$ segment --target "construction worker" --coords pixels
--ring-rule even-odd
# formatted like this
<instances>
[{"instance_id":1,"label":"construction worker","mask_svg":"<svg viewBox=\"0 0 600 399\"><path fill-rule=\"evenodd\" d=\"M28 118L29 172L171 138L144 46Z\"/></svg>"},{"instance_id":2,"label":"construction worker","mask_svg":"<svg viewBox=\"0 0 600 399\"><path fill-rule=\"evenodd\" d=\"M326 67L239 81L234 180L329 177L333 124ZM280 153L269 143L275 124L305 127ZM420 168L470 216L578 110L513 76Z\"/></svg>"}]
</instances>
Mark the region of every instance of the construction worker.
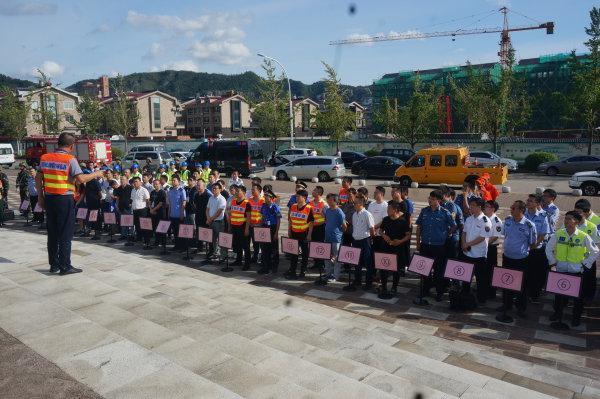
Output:
<instances>
[{"instance_id":1,"label":"construction worker","mask_svg":"<svg viewBox=\"0 0 600 399\"><path fill-rule=\"evenodd\" d=\"M131 171L130 180L136 177L138 177L141 181L142 175L142 174L139 169L139 165L137 163L133 163L135 164L132 164Z\"/></svg>"},{"instance_id":2,"label":"construction worker","mask_svg":"<svg viewBox=\"0 0 600 399\"><path fill-rule=\"evenodd\" d=\"M339 203L340 205L344 205L348 200L348 195L347 191L351 186L353 181L352 177L347 176L342 178L342 187L339 192L338 199L339 197Z\"/></svg>"},{"instance_id":3,"label":"construction worker","mask_svg":"<svg viewBox=\"0 0 600 399\"><path fill-rule=\"evenodd\" d=\"M104 171L99 171L84 175L76 159L71 153L74 149L75 137L72 133L60 133L55 152L42 155L40 161L40 167L41 173L36 174L36 187L38 194L38 202L41 208L46 210L48 239L48 254L51 273L59 272L63 275L82 272L82 270L72 266L70 258L71 250L71 243L73 236L76 216L73 196L75 192L75 183L84 184L91 180L104 176Z\"/></svg>"},{"instance_id":4,"label":"construction worker","mask_svg":"<svg viewBox=\"0 0 600 399\"><path fill-rule=\"evenodd\" d=\"M582 275L585 280L586 271L590 270L600 252L598 248L589 235L577 228L584 219L582 214L576 211L568 211L564 218L564 227L558 230L550 239L545 250L550 265L558 272L573 275ZM550 321L554 321L561 320L564 306L568 303L569 298L561 295L555 295L554 304L554 314L550 316ZM585 293L583 297L576 298L574 302L571 326L575 327L579 326L584 303Z\"/></svg>"},{"instance_id":5,"label":"construction worker","mask_svg":"<svg viewBox=\"0 0 600 399\"><path fill-rule=\"evenodd\" d=\"M204 161L203 163L203 167L201 171L201 179L206 183L210 182L209 181L209 175L211 174L210 163L209 161Z\"/></svg>"},{"instance_id":6,"label":"construction worker","mask_svg":"<svg viewBox=\"0 0 600 399\"><path fill-rule=\"evenodd\" d=\"M250 229L250 238L253 244L253 255L251 261L253 263L257 263L259 254L260 244L254 240L254 228L262 226L262 219L261 208L265 201L262 195L262 187L258 184L253 184L251 190L251 196L248 200L251 208L251 212L249 221Z\"/></svg>"},{"instance_id":7,"label":"construction worker","mask_svg":"<svg viewBox=\"0 0 600 399\"><path fill-rule=\"evenodd\" d=\"M182 182L184 182L184 185L187 185L188 179L190 176L190 171L188 170L188 166L187 162L183 161L180 165L179 175L181 179Z\"/></svg>"},{"instance_id":8,"label":"construction worker","mask_svg":"<svg viewBox=\"0 0 600 399\"><path fill-rule=\"evenodd\" d=\"M159 180L161 176L166 174L166 165L164 164L160 164L156 173L155 174L155 179L158 180Z\"/></svg>"},{"instance_id":9,"label":"construction worker","mask_svg":"<svg viewBox=\"0 0 600 399\"><path fill-rule=\"evenodd\" d=\"M171 186L172 184L172 176L176 174L177 174L177 170L175 161L170 161L169 163L169 167L166 173L168 180L168 182Z\"/></svg>"},{"instance_id":10,"label":"construction worker","mask_svg":"<svg viewBox=\"0 0 600 399\"><path fill-rule=\"evenodd\" d=\"M315 186L312 192L312 198L309 204L311 206L314 218L311 239L312 241L321 242L325 242L325 212L328 206L324 199L322 197L325 189L321 186ZM321 270L325 265L323 259L314 259L314 267Z\"/></svg>"},{"instance_id":11,"label":"construction worker","mask_svg":"<svg viewBox=\"0 0 600 399\"><path fill-rule=\"evenodd\" d=\"M249 225L248 221L251 216L251 208L250 204L246 198L246 189L243 185L236 189L236 196L231 203L229 213L229 230L233 235L233 250L236 254L236 261L231 265L236 266L242 265L242 254L244 257L243 271L250 269L250 248Z\"/></svg>"},{"instance_id":12,"label":"construction worker","mask_svg":"<svg viewBox=\"0 0 600 399\"><path fill-rule=\"evenodd\" d=\"M296 193L296 203L292 205L288 214L289 225L288 232L290 238L298 240L300 250L302 257L302 262L299 276L304 277L306 272L308 257L308 245L312 232L314 218L311 206L306 202L308 195L307 190L301 190ZM298 279L297 271L298 255L291 255L290 269L283 276L289 279Z\"/></svg>"}]
</instances>

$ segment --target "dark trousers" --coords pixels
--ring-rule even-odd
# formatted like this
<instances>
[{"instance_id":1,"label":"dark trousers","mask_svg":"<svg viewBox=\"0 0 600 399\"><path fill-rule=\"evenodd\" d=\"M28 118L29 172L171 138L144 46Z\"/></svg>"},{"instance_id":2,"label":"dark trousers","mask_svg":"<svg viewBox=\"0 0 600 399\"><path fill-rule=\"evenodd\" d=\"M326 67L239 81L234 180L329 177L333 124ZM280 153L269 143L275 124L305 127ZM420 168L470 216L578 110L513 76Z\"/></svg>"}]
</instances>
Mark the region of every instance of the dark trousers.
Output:
<instances>
[{"instance_id":1,"label":"dark trousers","mask_svg":"<svg viewBox=\"0 0 600 399\"><path fill-rule=\"evenodd\" d=\"M270 226L271 237L274 238L270 243L261 243L262 258L261 261L261 269L275 273L277 272L279 260L278 247L278 237L274 236L276 230L276 226Z\"/></svg>"},{"instance_id":2,"label":"dark trousers","mask_svg":"<svg viewBox=\"0 0 600 399\"><path fill-rule=\"evenodd\" d=\"M503 267L511 269L523 271L523 282L522 289L520 293L510 290L503 290L503 304L507 310L511 310L513 305L514 298L516 297L515 306L520 311L525 311L527 307L527 295L529 288L528 274L526 272L528 265L528 258L520 259L515 259L509 258L503 255Z\"/></svg>"},{"instance_id":3,"label":"dark trousers","mask_svg":"<svg viewBox=\"0 0 600 399\"><path fill-rule=\"evenodd\" d=\"M498 245L490 244L492 245L488 245L488 249L486 261L486 270L488 273L487 279L491 282L492 281L493 271L494 267L497 267L498 263ZM490 286L488 292L488 299L492 299L496 297L496 288Z\"/></svg>"},{"instance_id":4,"label":"dark trousers","mask_svg":"<svg viewBox=\"0 0 600 399\"><path fill-rule=\"evenodd\" d=\"M546 282L549 269L549 266L547 258L545 254L545 246L541 247L543 248L531 250L530 251L527 262L528 267L526 272L528 275L528 286L529 288L528 295L533 298L537 298L539 297Z\"/></svg>"},{"instance_id":5,"label":"dark trousers","mask_svg":"<svg viewBox=\"0 0 600 399\"><path fill-rule=\"evenodd\" d=\"M154 241L154 245L156 246L160 245L164 243L166 244L166 234L155 233L157 227L160 221L164 219L163 216L160 211L155 215L151 215L153 229L154 233L153 233L155 238Z\"/></svg>"},{"instance_id":6,"label":"dark trousers","mask_svg":"<svg viewBox=\"0 0 600 399\"><path fill-rule=\"evenodd\" d=\"M47 227L47 242L49 262L52 269L68 270L72 267L71 262L71 242L73 237L74 231L76 213L74 200L72 195L46 195L45 199L45 203L47 218L46 229Z\"/></svg>"},{"instance_id":7,"label":"dark trousers","mask_svg":"<svg viewBox=\"0 0 600 399\"><path fill-rule=\"evenodd\" d=\"M204 210L199 210L196 212L195 219L195 223L196 229L199 227L204 227L204 228L208 227L205 214L206 208L202 209ZM209 244L202 241L196 240L195 244L199 251L201 251L204 249L205 245ZM204 212L204 214L201 213Z\"/></svg>"},{"instance_id":8,"label":"dark trousers","mask_svg":"<svg viewBox=\"0 0 600 399\"><path fill-rule=\"evenodd\" d=\"M170 217L171 225L170 223L170 228L175 238L175 240L174 249L178 250L179 249L185 249L185 246L183 245L183 241L179 236L179 226L181 223L181 219L178 217Z\"/></svg>"},{"instance_id":9,"label":"dark trousers","mask_svg":"<svg viewBox=\"0 0 600 399\"><path fill-rule=\"evenodd\" d=\"M311 241L320 242L324 242L325 240L325 224L320 224L322 225L313 226ZM315 259L314 262L315 267L317 267L321 269L323 269L325 264L323 259Z\"/></svg>"},{"instance_id":10,"label":"dark trousers","mask_svg":"<svg viewBox=\"0 0 600 399\"><path fill-rule=\"evenodd\" d=\"M353 247L361 248L360 260L358 265L355 266L355 273L354 280L353 284L357 286L361 284L362 278L362 269L364 265L366 269L365 284L367 286L369 286L372 284L374 272L375 271L372 256L372 248L370 238L366 238L359 240L354 240L352 244Z\"/></svg>"},{"instance_id":11,"label":"dark trousers","mask_svg":"<svg viewBox=\"0 0 600 399\"><path fill-rule=\"evenodd\" d=\"M290 262L290 271L292 274L296 274L299 257L301 255L301 267L300 272L305 273L307 268L308 258L308 249L307 232L297 233L292 231L290 237L290 238L298 240L299 244L300 255L291 255Z\"/></svg>"},{"instance_id":12,"label":"dark trousers","mask_svg":"<svg viewBox=\"0 0 600 399\"><path fill-rule=\"evenodd\" d=\"M562 319L563 311L564 307L568 305L569 301L572 298L568 297L559 295L555 295L554 300L553 308L555 313ZM583 311L584 305L584 301L582 297L578 298L574 298L574 303L572 316L572 320L580 320ZM580 276L580 274L564 273L575 276Z\"/></svg>"},{"instance_id":13,"label":"dark trousers","mask_svg":"<svg viewBox=\"0 0 600 399\"><path fill-rule=\"evenodd\" d=\"M44 221L44 212L36 213L34 211L33 216L33 221L40 222L38 223L43 223ZM29 197L31 209L34 210L37 204L38 200L38 195L33 196L33 195Z\"/></svg>"},{"instance_id":14,"label":"dark trousers","mask_svg":"<svg viewBox=\"0 0 600 399\"><path fill-rule=\"evenodd\" d=\"M424 256L429 257L434 259L433 270L433 274L425 278L424 283L424 292L426 296L432 287L436 287L436 293L441 295L445 292L446 284L446 280L443 278L445 265L447 259L446 252L446 244L438 245L433 245L421 243L419 253Z\"/></svg>"},{"instance_id":15,"label":"dark trousers","mask_svg":"<svg viewBox=\"0 0 600 399\"><path fill-rule=\"evenodd\" d=\"M233 250L236 254L236 262L241 262L243 257L244 262L244 266L249 265L251 260L250 247L250 237L245 236L245 224L240 226L231 226L231 230L233 237Z\"/></svg>"},{"instance_id":16,"label":"dark trousers","mask_svg":"<svg viewBox=\"0 0 600 399\"><path fill-rule=\"evenodd\" d=\"M25 200L28 198L28 191L27 186L19 186L19 192L20 200L20 204ZM33 210L33 207L32 208Z\"/></svg>"},{"instance_id":17,"label":"dark trousers","mask_svg":"<svg viewBox=\"0 0 600 399\"><path fill-rule=\"evenodd\" d=\"M474 264L474 273L477 284L477 301L480 303L485 303L488 298L491 285L491 275L488 271L488 268L486 258L484 257L475 258L467 256L463 254L462 259L466 262ZM471 284L464 283L465 290L469 289Z\"/></svg>"},{"instance_id":18,"label":"dark trousers","mask_svg":"<svg viewBox=\"0 0 600 399\"><path fill-rule=\"evenodd\" d=\"M148 242L150 237L149 236L150 232L146 230L142 230L140 227L140 217L148 217L148 208L142 208L144 209L133 210L135 233L138 240L144 239L144 242Z\"/></svg>"},{"instance_id":19,"label":"dark trousers","mask_svg":"<svg viewBox=\"0 0 600 399\"><path fill-rule=\"evenodd\" d=\"M99 203L91 205L88 205L88 218L89 216L89 212L93 210L99 211L98 212L97 220L94 222L87 221L87 229L91 231L92 230L94 230L96 235L99 237L100 236L101 226L101 217L99 207L100 209L100 205Z\"/></svg>"},{"instance_id":20,"label":"dark trousers","mask_svg":"<svg viewBox=\"0 0 600 399\"><path fill-rule=\"evenodd\" d=\"M251 224L249 231L249 238L252 244L252 251L253 251L251 259L254 263L258 261L259 255L259 251L260 251L262 247L261 243L255 241L254 236L254 227L262 227L259 225L255 226Z\"/></svg>"}]
</instances>

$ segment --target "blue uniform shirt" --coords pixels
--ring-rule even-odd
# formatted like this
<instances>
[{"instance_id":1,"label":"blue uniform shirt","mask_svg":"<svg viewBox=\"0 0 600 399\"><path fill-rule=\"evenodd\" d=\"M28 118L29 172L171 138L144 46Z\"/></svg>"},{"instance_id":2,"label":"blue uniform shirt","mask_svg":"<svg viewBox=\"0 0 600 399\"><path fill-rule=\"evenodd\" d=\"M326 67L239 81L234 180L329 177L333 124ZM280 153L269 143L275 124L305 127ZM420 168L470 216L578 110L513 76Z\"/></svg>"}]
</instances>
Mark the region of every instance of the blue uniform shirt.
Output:
<instances>
[{"instance_id":1,"label":"blue uniform shirt","mask_svg":"<svg viewBox=\"0 0 600 399\"><path fill-rule=\"evenodd\" d=\"M265 202L261 207L260 212L262 216L262 226L272 226L277 225L277 222L281 217L280 207L276 204L272 203L268 206Z\"/></svg>"},{"instance_id":2,"label":"blue uniform shirt","mask_svg":"<svg viewBox=\"0 0 600 399\"><path fill-rule=\"evenodd\" d=\"M413 214L414 214L414 203L411 199L407 198L403 200L406 204L406 212L409 216Z\"/></svg>"},{"instance_id":3,"label":"blue uniform shirt","mask_svg":"<svg viewBox=\"0 0 600 399\"><path fill-rule=\"evenodd\" d=\"M442 202L441 206L445 209L449 211L455 222L458 227L454 233L449 237L453 241L458 241L460 238L460 230L464 224L463 215L462 209L452 201Z\"/></svg>"},{"instance_id":4,"label":"blue uniform shirt","mask_svg":"<svg viewBox=\"0 0 600 399\"><path fill-rule=\"evenodd\" d=\"M457 225L449 211L441 207L435 210L430 207L427 207L422 209L415 223L420 226L421 236L421 243L431 245L444 245L449 235L449 230Z\"/></svg>"},{"instance_id":5,"label":"blue uniform shirt","mask_svg":"<svg viewBox=\"0 0 600 399\"><path fill-rule=\"evenodd\" d=\"M169 206L169 218L179 218L185 215L184 210L181 205L182 205L183 201L187 201L187 196L185 191L183 187L179 186L177 189L171 188L167 193L167 202Z\"/></svg>"},{"instance_id":6,"label":"blue uniform shirt","mask_svg":"<svg viewBox=\"0 0 600 399\"><path fill-rule=\"evenodd\" d=\"M534 244L537 238L536 228L533 222L524 217L518 222L517 222L510 216L505 219L502 229L504 237L504 255L512 259L523 259L527 257L529 253L529 249L530 245Z\"/></svg>"},{"instance_id":7,"label":"blue uniform shirt","mask_svg":"<svg viewBox=\"0 0 600 399\"><path fill-rule=\"evenodd\" d=\"M325 209L325 242L336 243L340 243L342 239L343 232L342 227L345 220L345 215L341 208L338 207L334 209L329 208Z\"/></svg>"},{"instance_id":8,"label":"blue uniform shirt","mask_svg":"<svg viewBox=\"0 0 600 399\"><path fill-rule=\"evenodd\" d=\"M292 195L291 195L289 200L286 207L291 208L291 206L297 202L296 195L294 194Z\"/></svg>"},{"instance_id":9,"label":"blue uniform shirt","mask_svg":"<svg viewBox=\"0 0 600 399\"><path fill-rule=\"evenodd\" d=\"M548 236L551 231L548 222L547 216L545 212L537 210L533 215L527 211L525 213L525 217L529 220L535 225L536 229L536 234L539 235L546 234L545 241L549 238ZM544 245L544 241L537 246L538 249Z\"/></svg>"},{"instance_id":10,"label":"blue uniform shirt","mask_svg":"<svg viewBox=\"0 0 600 399\"><path fill-rule=\"evenodd\" d=\"M559 208L553 203L549 205L542 208L546 213L549 226L550 230L550 234L556 233L559 216Z\"/></svg>"}]
</instances>

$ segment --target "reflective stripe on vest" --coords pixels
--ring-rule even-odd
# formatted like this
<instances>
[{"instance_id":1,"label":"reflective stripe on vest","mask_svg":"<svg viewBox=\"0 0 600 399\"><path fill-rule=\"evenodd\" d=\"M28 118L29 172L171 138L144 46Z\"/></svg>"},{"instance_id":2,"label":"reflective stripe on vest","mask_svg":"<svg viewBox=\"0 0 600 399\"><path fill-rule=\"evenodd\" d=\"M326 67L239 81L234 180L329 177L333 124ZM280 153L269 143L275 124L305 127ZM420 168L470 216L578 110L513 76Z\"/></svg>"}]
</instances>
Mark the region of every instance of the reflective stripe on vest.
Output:
<instances>
[{"instance_id":1,"label":"reflective stripe on vest","mask_svg":"<svg viewBox=\"0 0 600 399\"><path fill-rule=\"evenodd\" d=\"M308 230L309 226L308 218L312 209L310 205L307 204L302 210L299 210L297 204L293 204L289 211L290 221L290 227L293 232L304 232Z\"/></svg>"},{"instance_id":2,"label":"reflective stripe on vest","mask_svg":"<svg viewBox=\"0 0 600 399\"><path fill-rule=\"evenodd\" d=\"M321 225L325 223L325 217L324 213L325 209L325 201L321 200L315 204L314 200L309 204L312 208L313 212L314 224L316 226Z\"/></svg>"},{"instance_id":3,"label":"reflective stripe on vest","mask_svg":"<svg viewBox=\"0 0 600 399\"><path fill-rule=\"evenodd\" d=\"M600 216L599 216L594 213L593 212L590 216L590 218L588 220L595 224L596 226L600 225Z\"/></svg>"},{"instance_id":4,"label":"reflective stripe on vest","mask_svg":"<svg viewBox=\"0 0 600 399\"><path fill-rule=\"evenodd\" d=\"M239 204L234 200L233 200L230 207L230 221L231 225L238 226L243 225L246 221L246 208L249 200L244 200Z\"/></svg>"},{"instance_id":5,"label":"reflective stripe on vest","mask_svg":"<svg viewBox=\"0 0 600 399\"><path fill-rule=\"evenodd\" d=\"M556 234L557 243L556 248L556 257L557 261L579 264L584 261L587 250L585 242L586 233L577 229L570 239L569 236L565 229L561 228Z\"/></svg>"},{"instance_id":6,"label":"reflective stripe on vest","mask_svg":"<svg viewBox=\"0 0 600 399\"><path fill-rule=\"evenodd\" d=\"M339 204L345 204L348 200L348 193L347 189L342 188L339 192Z\"/></svg>"},{"instance_id":7,"label":"reflective stripe on vest","mask_svg":"<svg viewBox=\"0 0 600 399\"><path fill-rule=\"evenodd\" d=\"M253 225L257 225L262 223L262 219L261 208L264 203L264 198L259 198L258 202L252 198L251 197L248 201L250 204L251 208L250 219L250 223Z\"/></svg>"},{"instance_id":8,"label":"reflective stripe on vest","mask_svg":"<svg viewBox=\"0 0 600 399\"><path fill-rule=\"evenodd\" d=\"M49 153L42 155L40 161L40 168L43 174L44 180L44 193L49 194L62 195L69 191L75 193L75 187L69 180L70 161L74 158L74 156L66 153Z\"/></svg>"},{"instance_id":9,"label":"reflective stripe on vest","mask_svg":"<svg viewBox=\"0 0 600 399\"><path fill-rule=\"evenodd\" d=\"M583 231L588 234L588 235L593 236L594 232L597 230L597 226L590 220L585 220L585 227L583 228L579 228L578 226L578 229Z\"/></svg>"}]
</instances>

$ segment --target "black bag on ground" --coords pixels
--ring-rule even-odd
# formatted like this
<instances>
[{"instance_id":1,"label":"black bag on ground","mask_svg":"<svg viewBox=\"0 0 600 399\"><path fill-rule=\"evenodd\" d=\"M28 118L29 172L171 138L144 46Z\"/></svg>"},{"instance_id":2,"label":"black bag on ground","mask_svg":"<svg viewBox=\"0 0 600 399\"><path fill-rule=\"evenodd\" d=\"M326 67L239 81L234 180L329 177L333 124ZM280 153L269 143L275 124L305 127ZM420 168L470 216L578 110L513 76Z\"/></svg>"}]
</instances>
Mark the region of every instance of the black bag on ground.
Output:
<instances>
[{"instance_id":1,"label":"black bag on ground","mask_svg":"<svg viewBox=\"0 0 600 399\"><path fill-rule=\"evenodd\" d=\"M451 290L449 293L450 309L457 311L468 311L473 310L477 307L477 302L474 294L468 291L456 290Z\"/></svg>"}]
</instances>

